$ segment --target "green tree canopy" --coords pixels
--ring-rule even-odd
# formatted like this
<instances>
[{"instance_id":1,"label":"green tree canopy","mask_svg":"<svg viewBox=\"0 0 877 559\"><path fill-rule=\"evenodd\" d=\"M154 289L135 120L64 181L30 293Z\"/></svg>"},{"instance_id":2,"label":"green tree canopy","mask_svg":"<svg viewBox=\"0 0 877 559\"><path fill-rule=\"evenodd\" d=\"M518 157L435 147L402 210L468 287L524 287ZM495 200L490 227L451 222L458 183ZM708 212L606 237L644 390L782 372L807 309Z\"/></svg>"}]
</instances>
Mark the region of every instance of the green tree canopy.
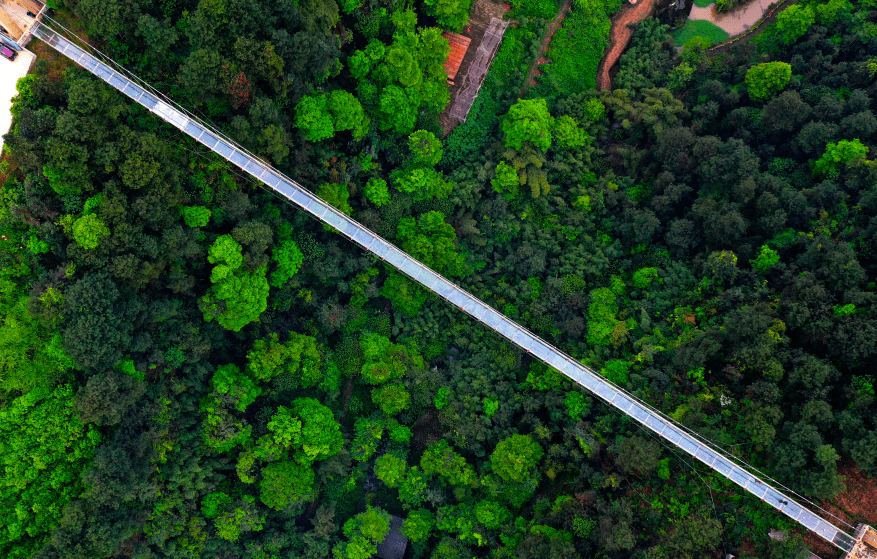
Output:
<instances>
[{"instance_id":1,"label":"green tree canopy","mask_svg":"<svg viewBox=\"0 0 877 559\"><path fill-rule=\"evenodd\" d=\"M110 235L110 230L96 214L86 214L75 220L72 225L72 231L74 240L84 249L92 249L97 248L100 243L101 239Z\"/></svg>"},{"instance_id":2,"label":"green tree canopy","mask_svg":"<svg viewBox=\"0 0 877 559\"><path fill-rule=\"evenodd\" d=\"M274 247L272 251L271 260L276 263L276 269L271 273L269 282L272 287L281 287L297 273L303 262L304 258L295 241L291 240L287 240Z\"/></svg>"},{"instance_id":3,"label":"green tree canopy","mask_svg":"<svg viewBox=\"0 0 877 559\"><path fill-rule=\"evenodd\" d=\"M291 409L294 415L302 421L302 450L307 460L312 461L324 460L340 452L343 446L343 440L339 426L331 410L313 398L298 398L292 402Z\"/></svg>"},{"instance_id":4,"label":"green tree canopy","mask_svg":"<svg viewBox=\"0 0 877 559\"><path fill-rule=\"evenodd\" d=\"M274 333L270 334L268 338L257 340L247 355L248 362L247 371L262 383L280 374L289 374L295 381L297 385L306 388L314 387L322 378L322 363L320 351L315 338L305 335L290 331L288 340L281 343L278 334Z\"/></svg>"},{"instance_id":5,"label":"green tree canopy","mask_svg":"<svg viewBox=\"0 0 877 559\"><path fill-rule=\"evenodd\" d=\"M378 178L370 178L365 185L363 189L363 192L366 198L376 206L379 207L383 206L388 203L391 199L387 183L384 179Z\"/></svg>"},{"instance_id":6,"label":"green tree canopy","mask_svg":"<svg viewBox=\"0 0 877 559\"><path fill-rule=\"evenodd\" d=\"M789 81L791 77L791 67L788 63L782 62L769 62L753 66L747 71L745 79L750 98L755 101L766 101L775 95L783 89Z\"/></svg>"},{"instance_id":7,"label":"green tree canopy","mask_svg":"<svg viewBox=\"0 0 877 559\"><path fill-rule=\"evenodd\" d=\"M48 534L58 523L66 505L81 496L84 490L80 473L90 464L101 439L99 432L79 422L75 414L72 386L66 384L57 386L53 390L37 389L11 401L9 405L0 409L0 510L0 552L5 557L23 558L31 556L46 540Z\"/></svg>"},{"instance_id":8,"label":"green tree canopy","mask_svg":"<svg viewBox=\"0 0 877 559\"><path fill-rule=\"evenodd\" d=\"M809 28L815 23L816 19L815 9L811 6L802 4L793 4L777 14L776 27L776 31L781 42L789 46L806 33Z\"/></svg>"},{"instance_id":9,"label":"green tree canopy","mask_svg":"<svg viewBox=\"0 0 877 559\"><path fill-rule=\"evenodd\" d=\"M554 119L550 114L545 99L539 98L537 99L520 99L512 106L502 122L502 130L505 135L505 146L519 150L523 147L524 142L529 142L543 151L547 151L552 142L552 129L554 125Z\"/></svg>"},{"instance_id":10,"label":"green tree canopy","mask_svg":"<svg viewBox=\"0 0 877 559\"><path fill-rule=\"evenodd\" d=\"M388 415L395 415L408 408L410 404L411 397L403 383L396 383L391 383L372 389L372 401L380 408L382 412Z\"/></svg>"},{"instance_id":11,"label":"green tree canopy","mask_svg":"<svg viewBox=\"0 0 877 559\"><path fill-rule=\"evenodd\" d=\"M836 172L846 165L856 160L864 160L868 152L868 147L862 144L858 138L850 141L846 140L841 140L836 143L828 143L822 156L813 165L813 171L816 176L820 177L824 177Z\"/></svg>"},{"instance_id":12,"label":"green tree canopy","mask_svg":"<svg viewBox=\"0 0 877 559\"><path fill-rule=\"evenodd\" d=\"M444 439L427 448L422 455L420 463L425 473L440 476L452 485L472 485L476 480L475 472L462 456L453 450Z\"/></svg>"},{"instance_id":13,"label":"green tree canopy","mask_svg":"<svg viewBox=\"0 0 877 559\"><path fill-rule=\"evenodd\" d=\"M451 225L445 222L443 212L431 211L419 216L416 220L412 217L406 217L400 220L397 229L397 238L401 243L402 249L436 271L453 275L461 274L464 270L463 257L457 253L455 245L456 233Z\"/></svg>"},{"instance_id":14,"label":"green tree canopy","mask_svg":"<svg viewBox=\"0 0 877 559\"><path fill-rule=\"evenodd\" d=\"M533 470L543 455L543 450L530 436L517 434L509 437L499 442L490 457L491 464L494 472L506 481L521 483L534 475Z\"/></svg>"},{"instance_id":15,"label":"green tree canopy","mask_svg":"<svg viewBox=\"0 0 877 559\"><path fill-rule=\"evenodd\" d=\"M259 498L267 506L276 510L281 510L297 500L308 498L312 489L315 477L311 467L308 463L302 464L295 461L284 461L270 464L261 470L262 479L259 484Z\"/></svg>"},{"instance_id":16,"label":"green tree canopy","mask_svg":"<svg viewBox=\"0 0 877 559\"><path fill-rule=\"evenodd\" d=\"M383 455L376 460L374 470L377 477L385 484L389 487L394 488L399 487L405 477L407 466L405 460L393 454L387 454Z\"/></svg>"},{"instance_id":17,"label":"green tree canopy","mask_svg":"<svg viewBox=\"0 0 877 559\"><path fill-rule=\"evenodd\" d=\"M408 145L413 157L413 163L418 166L429 167L435 166L441 160L443 153L441 140L435 136L435 134L426 130L418 130L408 136Z\"/></svg>"}]
</instances>

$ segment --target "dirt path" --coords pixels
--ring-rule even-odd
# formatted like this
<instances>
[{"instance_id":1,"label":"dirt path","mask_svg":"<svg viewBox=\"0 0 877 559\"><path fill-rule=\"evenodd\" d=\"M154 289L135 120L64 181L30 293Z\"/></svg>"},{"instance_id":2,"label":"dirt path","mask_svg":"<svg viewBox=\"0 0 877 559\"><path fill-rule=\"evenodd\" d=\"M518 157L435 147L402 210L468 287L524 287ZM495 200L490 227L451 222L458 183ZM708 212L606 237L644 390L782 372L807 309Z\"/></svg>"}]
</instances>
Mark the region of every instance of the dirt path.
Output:
<instances>
[{"instance_id":1,"label":"dirt path","mask_svg":"<svg viewBox=\"0 0 877 559\"><path fill-rule=\"evenodd\" d=\"M637 23L651 14L659 0L639 0L634 6L626 2L613 17L609 41L609 46L599 66L596 81L598 90L611 90L611 82L610 71L623 53L630 41L635 31L635 27L628 26Z\"/></svg>"},{"instance_id":2,"label":"dirt path","mask_svg":"<svg viewBox=\"0 0 877 559\"><path fill-rule=\"evenodd\" d=\"M539 49L539 54L531 66L525 81L525 85L521 92L520 97L523 97L529 88L535 85L535 80L536 76L541 74L538 69L539 65L547 63L548 59L544 56L548 49L550 43L554 34L560 26L571 6L573 0L564 0L564 2L555 18L549 23Z\"/></svg>"}]
</instances>

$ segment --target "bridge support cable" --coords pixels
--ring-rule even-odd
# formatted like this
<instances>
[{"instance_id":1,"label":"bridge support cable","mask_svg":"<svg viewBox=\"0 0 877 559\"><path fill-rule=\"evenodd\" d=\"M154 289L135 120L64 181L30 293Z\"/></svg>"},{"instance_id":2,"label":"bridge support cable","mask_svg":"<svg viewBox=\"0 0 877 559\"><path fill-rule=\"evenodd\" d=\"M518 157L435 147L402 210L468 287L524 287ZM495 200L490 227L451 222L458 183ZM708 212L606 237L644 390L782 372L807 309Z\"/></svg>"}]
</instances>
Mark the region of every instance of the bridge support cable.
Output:
<instances>
[{"instance_id":1,"label":"bridge support cable","mask_svg":"<svg viewBox=\"0 0 877 559\"><path fill-rule=\"evenodd\" d=\"M341 234L518 346L587 389L602 400L693 457L845 552L850 552L856 544L856 538L814 513L752 473L732 456L702 438L538 337L358 223L194 116L168 102L146 85L142 86L44 25L36 24L32 34L165 121L224 158L322 222L328 224Z\"/></svg>"}]
</instances>

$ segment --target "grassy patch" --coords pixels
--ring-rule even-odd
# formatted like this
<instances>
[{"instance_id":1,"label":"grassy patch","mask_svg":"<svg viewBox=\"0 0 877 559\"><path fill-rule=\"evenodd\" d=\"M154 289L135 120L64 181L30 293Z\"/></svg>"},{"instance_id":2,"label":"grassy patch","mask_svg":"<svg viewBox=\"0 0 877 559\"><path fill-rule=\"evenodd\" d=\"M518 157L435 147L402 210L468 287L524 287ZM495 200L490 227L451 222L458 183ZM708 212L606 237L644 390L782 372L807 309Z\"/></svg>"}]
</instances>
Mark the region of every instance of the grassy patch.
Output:
<instances>
[{"instance_id":1,"label":"grassy patch","mask_svg":"<svg viewBox=\"0 0 877 559\"><path fill-rule=\"evenodd\" d=\"M721 43L729 38L729 34L711 22L704 20L688 20L684 26L670 33L675 38L676 46L681 46L688 40L694 37L704 37L710 39L713 44Z\"/></svg>"},{"instance_id":2,"label":"grassy patch","mask_svg":"<svg viewBox=\"0 0 877 559\"><path fill-rule=\"evenodd\" d=\"M715 0L694 0L694 5L701 8L705 8L715 3Z\"/></svg>"},{"instance_id":3,"label":"grassy patch","mask_svg":"<svg viewBox=\"0 0 877 559\"><path fill-rule=\"evenodd\" d=\"M508 28L478 95L475 100L465 123L458 125L445 141L443 165L450 170L483 154L483 149L494 137L494 130L500 116L506 113L515 100L522 87L531 63L535 60L545 26L532 19L526 26Z\"/></svg>"},{"instance_id":4,"label":"grassy patch","mask_svg":"<svg viewBox=\"0 0 877 559\"><path fill-rule=\"evenodd\" d=\"M604 2L597 0L577 0L553 38L547 57L552 61L542 67L545 76L540 79L539 87L531 91L531 96L539 96L546 97L571 95L596 88L596 73L604 52L609 43L609 33L611 26L610 15L618 9L619 3L612 0Z\"/></svg>"},{"instance_id":5,"label":"grassy patch","mask_svg":"<svg viewBox=\"0 0 877 559\"><path fill-rule=\"evenodd\" d=\"M556 15L560 7L560 0L517 0L512 3L513 9L510 15L511 20L520 17L533 18L547 20L552 20Z\"/></svg>"}]
</instances>

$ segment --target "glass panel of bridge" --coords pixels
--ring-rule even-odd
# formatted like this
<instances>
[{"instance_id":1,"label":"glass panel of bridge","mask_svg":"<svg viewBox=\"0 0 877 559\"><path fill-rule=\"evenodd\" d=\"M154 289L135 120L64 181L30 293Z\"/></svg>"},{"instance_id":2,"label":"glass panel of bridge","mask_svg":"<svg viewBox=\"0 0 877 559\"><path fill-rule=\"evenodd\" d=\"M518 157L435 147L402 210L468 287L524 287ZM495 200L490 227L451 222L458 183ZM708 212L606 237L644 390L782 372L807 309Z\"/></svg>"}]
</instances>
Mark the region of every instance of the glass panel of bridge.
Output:
<instances>
[{"instance_id":1,"label":"glass panel of bridge","mask_svg":"<svg viewBox=\"0 0 877 559\"><path fill-rule=\"evenodd\" d=\"M473 302L472 297L464 296L464 301L462 305L463 309L470 314L474 315L477 313L479 306L474 300Z\"/></svg>"},{"instance_id":2,"label":"glass panel of bridge","mask_svg":"<svg viewBox=\"0 0 877 559\"><path fill-rule=\"evenodd\" d=\"M267 173L263 177L263 182L269 186L276 189L281 182L281 178L273 171L269 169Z\"/></svg>"},{"instance_id":3,"label":"glass panel of bridge","mask_svg":"<svg viewBox=\"0 0 877 559\"><path fill-rule=\"evenodd\" d=\"M728 476L729 479L742 487L745 485L747 480L751 479L750 476L738 467L734 467L730 469L730 473Z\"/></svg>"},{"instance_id":4,"label":"glass panel of bridge","mask_svg":"<svg viewBox=\"0 0 877 559\"><path fill-rule=\"evenodd\" d=\"M453 290L453 286L446 281L442 281L440 280L434 288L437 293L444 298L448 298L451 294Z\"/></svg>"},{"instance_id":5,"label":"glass panel of bridge","mask_svg":"<svg viewBox=\"0 0 877 559\"><path fill-rule=\"evenodd\" d=\"M246 155L236 150L231 157L232 162L239 166L242 170L246 165L249 159Z\"/></svg>"},{"instance_id":6,"label":"glass panel of bridge","mask_svg":"<svg viewBox=\"0 0 877 559\"><path fill-rule=\"evenodd\" d=\"M111 77L109 83L113 86L120 90L126 86L127 80L116 74Z\"/></svg>"},{"instance_id":7,"label":"glass panel of bridge","mask_svg":"<svg viewBox=\"0 0 877 559\"><path fill-rule=\"evenodd\" d=\"M532 338L523 331L519 330L514 333L513 338L513 342L521 347L526 350L529 351L533 344Z\"/></svg>"},{"instance_id":8,"label":"glass panel of bridge","mask_svg":"<svg viewBox=\"0 0 877 559\"><path fill-rule=\"evenodd\" d=\"M594 391L600 396L609 401L615 393L612 387L602 382L597 382Z\"/></svg>"},{"instance_id":9,"label":"glass panel of bridge","mask_svg":"<svg viewBox=\"0 0 877 559\"><path fill-rule=\"evenodd\" d=\"M374 240L374 236L361 228L359 228L354 234L354 240L362 246L367 247ZM335 213L331 212L326 215L324 219Z\"/></svg>"},{"instance_id":10,"label":"glass panel of bridge","mask_svg":"<svg viewBox=\"0 0 877 559\"><path fill-rule=\"evenodd\" d=\"M679 443L680 447L681 447L686 451L693 455L700 447L696 442L685 436Z\"/></svg>"},{"instance_id":11,"label":"glass panel of bridge","mask_svg":"<svg viewBox=\"0 0 877 559\"><path fill-rule=\"evenodd\" d=\"M185 132L194 138L197 138L204 130L202 127L191 120L185 125ZM133 96L136 97L136 94Z\"/></svg>"},{"instance_id":12,"label":"glass panel of bridge","mask_svg":"<svg viewBox=\"0 0 877 559\"><path fill-rule=\"evenodd\" d=\"M388 263L398 268L402 264L404 257L401 252L394 248L395 247L390 247L390 249L385 257Z\"/></svg>"},{"instance_id":13,"label":"glass panel of bridge","mask_svg":"<svg viewBox=\"0 0 877 559\"><path fill-rule=\"evenodd\" d=\"M226 158L230 157L232 153L233 149L227 142L223 141L219 141L213 149L220 155Z\"/></svg>"},{"instance_id":14,"label":"glass panel of bridge","mask_svg":"<svg viewBox=\"0 0 877 559\"><path fill-rule=\"evenodd\" d=\"M92 57L86 56L82 56L79 63L84 68L89 71L93 71L96 67L97 63Z\"/></svg>"},{"instance_id":15,"label":"glass panel of bridge","mask_svg":"<svg viewBox=\"0 0 877 559\"><path fill-rule=\"evenodd\" d=\"M491 314L484 304L479 304L473 301L473 315L477 320L484 321L486 316L489 314Z\"/></svg>"},{"instance_id":16,"label":"glass panel of bridge","mask_svg":"<svg viewBox=\"0 0 877 559\"><path fill-rule=\"evenodd\" d=\"M450 302L459 307L461 307L465 301L465 297L461 291L458 288L454 287L451 292L450 296L448 298Z\"/></svg>"},{"instance_id":17,"label":"glass panel of bridge","mask_svg":"<svg viewBox=\"0 0 877 559\"><path fill-rule=\"evenodd\" d=\"M411 277L415 276L420 269L411 259L407 257L403 257L401 265L401 270Z\"/></svg>"},{"instance_id":18,"label":"glass panel of bridge","mask_svg":"<svg viewBox=\"0 0 877 559\"><path fill-rule=\"evenodd\" d=\"M338 229L343 222L344 222L343 218L334 212L330 211L324 215L323 220L331 226Z\"/></svg>"},{"instance_id":19,"label":"glass panel of bridge","mask_svg":"<svg viewBox=\"0 0 877 559\"><path fill-rule=\"evenodd\" d=\"M152 95L146 92L143 97L140 99L139 103L145 107L150 110L154 110L159 101Z\"/></svg>"},{"instance_id":20,"label":"glass panel of bridge","mask_svg":"<svg viewBox=\"0 0 877 559\"><path fill-rule=\"evenodd\" d=\"M501 318L497 314L487 311L482 320L490 327L494 329L498 328L500 321L501 323Z\"/></svg>"},{"instance_id":21,"label":"glass panel of bridge","mask_svg":"<svg viewBox=\"0 0 877 559\"><path fill-rule=\"evenodd\" d=\"M296 189L285 183L283 183L279 186L279 190L288 197L295 203L303 207L305 207L311 202L313 198L301 190Z\"/></svg>"},{"instance_id":22,"label":"glass panel of bridge","mask_svg":"<svg viewBox=\"0 0 877 559\"><path fill-rule=\"evenodd\" d=\"M731 472L733 468L731 464L728 460L721 456L720 456L713 465L714 469L726 478L729 477Z\"/></svg>"},{"instance_id":23,"label":"glass panel of bridge","mask_svg":"<svg viewBox=\"0 0 877 559\"><path fill-rule=\"evenodd\" d=\"M375 254L379 257L384 258L390 250L388 243L382 239L377 239L375 243L372 245L372 249Z\"/></svg>"},{"instance_id":24,"label":"glass panel of bridge","mask_svg":"<svg viewBox=\"0 0 877 559\"><path fill-rule=\"evenodd\" d=\"M648 418L650 414L638 404L634 404L630 411L630 415L641 422L645 422Z\"/></svg>"}]
</instances>

